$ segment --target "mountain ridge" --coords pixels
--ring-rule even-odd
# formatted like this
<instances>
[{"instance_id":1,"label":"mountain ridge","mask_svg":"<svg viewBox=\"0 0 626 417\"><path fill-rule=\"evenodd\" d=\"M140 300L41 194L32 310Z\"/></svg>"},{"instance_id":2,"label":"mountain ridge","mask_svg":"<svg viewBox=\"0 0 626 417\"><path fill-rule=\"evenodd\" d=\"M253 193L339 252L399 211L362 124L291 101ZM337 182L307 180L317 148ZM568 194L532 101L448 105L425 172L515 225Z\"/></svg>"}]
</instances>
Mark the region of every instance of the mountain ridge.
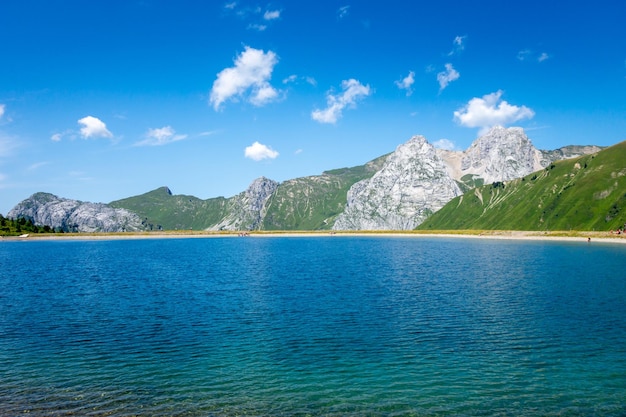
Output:
<instances>
[{"instance_id":1,"label":"mountain ridge","mask_svg":"<svg viewBox=\"0 0 626 417\"><path fill-rule=\"evenodd\" d=\"M451 200L476 186L491 182L499 182L526 175L536 168L547 166L555 160L596 151L601 148L592 145L563 147L552 151L537 150L521 128L494 127L487 134L477 138L466 151L448 151L437 149L422 136L415 136L397 147L395 151L359 166L325 171L321 174L278 182L262 177L255 179L246 190L230 198L218 197L202 200L194 196L176 195L167 187L161 187L143 194L115 201L98 207L102 209L125 210L138 216L142 230L172 230L176 229L217 230L406 230L416 227ZM37 193L11 210L13 217L25 217L35 220L31 211L18 210L21 204L37 205ZM113 216L114 212L108 211L99 217ZM92 224L88 229L97 231Z\"/></svg>"},{"instance_id":2,"label":"mountain ridge","mask_svg":"<svg viewBox=\"0 0 626 417\"><path fill-rule=\"evenodd\" d=\"M626 142L622 142L595 153L553 162L544 169L510 181L484 185L452 200L417 228L423 230L457 230L462 229L501 230L538 230L542 231L559 230L613 230L626 228Z\"/></svg>"}]
</instances>

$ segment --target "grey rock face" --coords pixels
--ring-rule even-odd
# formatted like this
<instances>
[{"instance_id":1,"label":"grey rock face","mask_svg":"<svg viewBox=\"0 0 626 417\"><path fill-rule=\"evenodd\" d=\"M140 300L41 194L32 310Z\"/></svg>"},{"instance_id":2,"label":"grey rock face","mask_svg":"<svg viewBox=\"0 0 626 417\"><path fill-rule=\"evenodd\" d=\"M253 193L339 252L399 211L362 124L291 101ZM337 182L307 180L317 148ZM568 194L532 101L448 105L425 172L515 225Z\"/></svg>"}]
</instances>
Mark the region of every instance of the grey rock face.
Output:
<instances>
[{"instance_id":1,"label":"grey rock face","mask_svg":"<svg viewBox=\"0 0 626 417\"><path fill-rule=\"evenodd\" d=\"M260 177L252 182L246 191L239 194L231 199L228 210L228 214L217 224L211 227L209 230L229 230L233 231L240 230L254 230L258 228L264 216L265 206L268 199L277 188L280 183L264 177Z\"/></svg>"},{"instance_id":2,"label":"grey rock face","mask_svg":"<svg viewBox=\"0 0 626 417\"><path fill-rule=\"evenodd\" d=\"M585 145L581 146L577 145L570 145L558 149L549 151L543 150L539 151L542 153L542 164L544 167L555 161L565 159L573 158L585 155L596 153L603 149L603 147L592 145Z\"/></svg>"},{"instance_id":3,"label":"grey rock face","mask_svg":"<svg viewBox=\"0 0 626 417\"><path fill-rule=\"evenodd\" d=\"M136 214L124 209L115 209L105 204L84 202L62 198L46 193L37 193L15 206L6 217L13 218L22 217L31 220L34 224L42 226L46 225L52 228L68 232L116 232L145 230L142 220Z\"/></svg>"},{"instance_id":4,"label":"grey rock face","mask_svg":"<svg viewBox=\"0 0 626 417\"><path fill-rule=\"evenodd\" d=\"M438 210L453 198L461 194L458 182L469 188L477 185L516 179L542 169L556 160L597 152L600 148L593 146L571 146L548 152L537 150L521 128L506 128L497 126L479 138L465 151L436 150L421 136L414 137L391 154L382 169L370 179L354 184L349 191L346 209L336 220L333 230L400 230L413 229L432 213Z\"/></svg>"},{"instance_id":5,"label":"grey rock face","mask_svg":"<svg viewBox=\"0 0 626 417\"><path fill-rule=\"evenodd\" d=\"M372 178L358 182L351 187L348 193L346 210L337 219L333 227L334 230L408 230L414 228L426 219L428 215L442 207L453 198L461 194L459 186L449 175L445 164L432 145L422 136L415 136L406 143L400 146L388 157L383 166Z\"/></svg>"},{"instance_id":6,"label":"grey rock face","mask_svg":"<svg viewBox=\"0 0 626 417\"><path fill-rule=\"evenodd\" d=\"M482 179L485 184L500 181L506 181L521 177L541 169L551 162L545 162L542 153L534 147L522 128L507 128L496 126L486 134L475 140L467 150L462 152L438 151L439 155L445 160L451 176L455 179L461 181L463 177L468 176Z\"/></svg>"}]
</instances>

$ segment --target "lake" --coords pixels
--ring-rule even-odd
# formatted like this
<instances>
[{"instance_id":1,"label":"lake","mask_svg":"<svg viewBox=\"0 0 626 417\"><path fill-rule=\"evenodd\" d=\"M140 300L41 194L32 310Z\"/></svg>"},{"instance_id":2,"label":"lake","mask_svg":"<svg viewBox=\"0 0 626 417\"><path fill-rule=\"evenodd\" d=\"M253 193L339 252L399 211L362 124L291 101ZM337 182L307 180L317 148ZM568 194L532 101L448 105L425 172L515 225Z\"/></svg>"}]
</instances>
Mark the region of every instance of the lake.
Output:
<instances>
[{"instance_id":1,"label":"lake","mask_svg":"<svg viewBox=\"0 0 626 417\"><path fill-rule=\"evenodd\" d=\"M626 415L626 246L593 242L556 242L458 238L329 236L325 237L244 237L79 241L0 241L0 415L61 416L74 415L111 416L611 416Z\"/></svg>"}]
</instances>

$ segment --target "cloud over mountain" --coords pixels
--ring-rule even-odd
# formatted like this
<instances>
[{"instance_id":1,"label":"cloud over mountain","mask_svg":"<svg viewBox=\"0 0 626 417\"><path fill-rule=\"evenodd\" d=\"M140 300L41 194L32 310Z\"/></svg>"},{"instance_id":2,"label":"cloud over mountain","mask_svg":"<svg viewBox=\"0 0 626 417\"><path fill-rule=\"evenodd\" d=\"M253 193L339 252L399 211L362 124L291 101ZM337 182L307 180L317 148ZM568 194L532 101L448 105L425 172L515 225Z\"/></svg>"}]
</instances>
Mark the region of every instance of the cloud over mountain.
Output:
<instances>
[{"instance_id":1,"label":"cloud over mountain","mask_svg":"<svg viewBox=\"0 0 626 417\"><path fill-rule=\"evenodd\" d=\"M332 90L327 93L327 108L322 110L316 109L311 114L312 119L322 123L327 123L334 124L342 115L344 108L349 107L354 107L357 101L371 94L371 89L369 85L364 85L354 79L351 79L342 81L342 93L337 95L332 94Z\"/></svg>"},{"instance_id":2,"label":"cloud over mountain","mask_svg":"<svg viewBox=\"0 0 626 417\"><path fill-rule=\"evenodd\" d=\"M216 111L220 109L221 105L228 100L242 98L256 106L261 106L270 102L278 97L278 91L269 83L274 67L278 63L278 58L274 52L270 51L266 52L246 46L244 51L236 58L233 67L226 68L217 74L217 78L214 82L210 94L210 102Z\"/></svg>"},{"instance_id":3,"label":"cloud over mountain","mask_svg":"<svg viewBox=\"0 0 626 417\"><path fill-rule=\"evenodd\" d=\"M501 99L503 92L501 89L493 93L485 95L481 98L472 98L465 106L454 112L454 120L459 124L466 127L475 128L481 128L481 134L491 127L498 125L504 126L524 119L531 119L535 114L533 110L525 106L510 105L507 101Z\"/></svg>"},{"instance_id":4,"label":"cloud over mountain","mask_svg":"<svg viewBox=\"0 0 626 417\"><path fill-rule=\"evenodd\" d=\"M244 156L255 161L260 161L264 159L275 159L280 154L266 145L262 144L257 141L256 140L253 144L245 148L244 152Z\"/></svg>"}]
</instances>

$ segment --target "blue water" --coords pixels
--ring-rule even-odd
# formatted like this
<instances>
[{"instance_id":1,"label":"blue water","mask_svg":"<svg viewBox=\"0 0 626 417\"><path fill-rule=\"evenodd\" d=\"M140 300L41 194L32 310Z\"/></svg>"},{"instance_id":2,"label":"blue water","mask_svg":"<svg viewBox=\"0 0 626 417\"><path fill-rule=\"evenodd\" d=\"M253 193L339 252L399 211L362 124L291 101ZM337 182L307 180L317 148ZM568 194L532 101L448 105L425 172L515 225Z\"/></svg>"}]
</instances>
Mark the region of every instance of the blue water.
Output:
<instances>
[{"instance_id":1,"label":"blue water","mask_svg":"<svg viewBox=\"0 0 626 417\"><path fill-rule=\"evenodd\" d=\"M61 416L458 416L626 416L626 246L584 242L566 243L408 237L331 237L319 238L228 238L100 241L0 242L0 415Z\"/></svg>"}]
</instances>

